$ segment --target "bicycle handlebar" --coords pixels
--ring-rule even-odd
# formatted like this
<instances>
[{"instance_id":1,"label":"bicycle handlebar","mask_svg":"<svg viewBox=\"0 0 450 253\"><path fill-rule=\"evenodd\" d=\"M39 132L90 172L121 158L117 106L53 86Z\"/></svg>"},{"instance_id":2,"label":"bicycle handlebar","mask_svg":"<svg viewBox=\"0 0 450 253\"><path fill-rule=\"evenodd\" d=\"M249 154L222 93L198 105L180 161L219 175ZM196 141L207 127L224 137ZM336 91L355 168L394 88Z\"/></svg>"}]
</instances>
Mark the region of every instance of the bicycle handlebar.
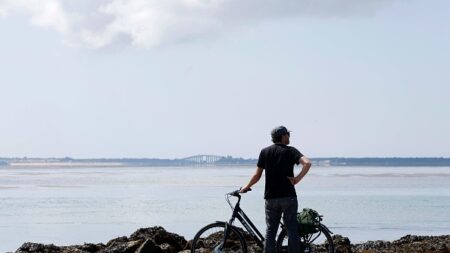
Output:
<instances>
[{"instance_id":1,"label":"bicycle handlebar","mask_svg":"<svg viewBox=\"0 0 450 253\"><path fill-rule=\"evenodd\" d=\"M241 198L240 190L243 188L240 188L240 189L230 192L226 194L225 193L226 199L226 200L230 206L233 211L235 207L234 207L229 198L231 197L229 196L237 197L238 199L237 203L235 204L238 206L240 202ZM246 192L251 191L251 188L246 191Z\"/></svg>"},{"instance_id":2,"label":"bicycle handlebar","mask_svg":"<svg viewBox=\"0 0 450 253\"><path fill-rule=\"evenodd\" d=\"M226 194L227 195L238 197L240 196L240 192L241 188L239 189ZM246 192L250 191L253 189L249 188Z\"/></svg>"}]
</instances>

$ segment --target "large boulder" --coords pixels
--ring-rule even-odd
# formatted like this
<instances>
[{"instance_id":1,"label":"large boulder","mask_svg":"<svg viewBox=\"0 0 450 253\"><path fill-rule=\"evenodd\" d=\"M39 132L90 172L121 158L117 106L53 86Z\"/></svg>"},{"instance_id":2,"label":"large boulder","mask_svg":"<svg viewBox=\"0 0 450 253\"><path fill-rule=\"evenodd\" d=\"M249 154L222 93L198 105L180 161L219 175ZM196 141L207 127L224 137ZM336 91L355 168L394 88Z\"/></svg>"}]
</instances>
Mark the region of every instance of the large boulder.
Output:
<instances>
[{"instance_id":1,"label":"large boulder","mask_svg":"<svg viewBox=\"0 0 450 253\"><path fill-rule=\"evenodd\" d=\"M142 228L133 233L130 237L130 239L135 240L140 240L138 239L145 240L150 239L158 245L168 244L176 252L180 251L184 249L187 243L186 239L183 237L174 233L167 232L164 228L157 226L149 228ZM164 246L165 250L170 247Z\"/></svg>"}]
</instances>

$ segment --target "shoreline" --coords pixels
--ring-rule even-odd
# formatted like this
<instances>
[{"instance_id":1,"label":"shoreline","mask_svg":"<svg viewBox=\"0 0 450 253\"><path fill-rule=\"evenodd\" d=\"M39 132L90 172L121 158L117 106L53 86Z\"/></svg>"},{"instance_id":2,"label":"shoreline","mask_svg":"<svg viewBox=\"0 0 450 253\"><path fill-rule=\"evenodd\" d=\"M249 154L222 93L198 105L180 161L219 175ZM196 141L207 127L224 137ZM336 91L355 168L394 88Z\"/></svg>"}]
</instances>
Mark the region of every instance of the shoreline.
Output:
<instances>
[{"instance_id":1,"label":"shoreline","mask_svg":"<svg viewBox=\"0 0 450 253\"><path fill-rule=\"evenodd\" d=\"M84 243L83 245L57 246L53 244L45 244L29 242L23 243L14 253L39 253L43 252L56 253L101 253L105 252L116 253L190 253L192 240L186 240L183 236L166 231L163 227L157 226L146 228L141 228L137 230L129 236L122 236L109 240L106 244L100 243ZM450 235L428 236L406 235L396 240L390 241L378 240L352 244L349 238L339 235L332 235L336 253L376 253L380 252L399 253L450 253ZM262 252L262 250L255 242L247 241L248 252L253 253ZM207 252L204 248L195 252Z\"/></svg>"}]
</instances>

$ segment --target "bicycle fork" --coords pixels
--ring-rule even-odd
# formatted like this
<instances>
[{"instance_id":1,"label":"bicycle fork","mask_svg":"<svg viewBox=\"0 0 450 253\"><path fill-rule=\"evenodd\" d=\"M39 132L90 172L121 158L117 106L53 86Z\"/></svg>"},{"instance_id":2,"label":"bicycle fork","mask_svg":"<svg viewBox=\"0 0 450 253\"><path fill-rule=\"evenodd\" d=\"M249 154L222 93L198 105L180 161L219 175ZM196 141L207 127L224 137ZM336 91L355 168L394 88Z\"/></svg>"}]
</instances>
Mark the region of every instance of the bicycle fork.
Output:
<instances>
[{"instance_id":1,"label":"bicycle fork","mask_svg":"<svg viewBox=\"0 0 450 253\"><path fill-rule=\"evenodd\" d=\"M229 225L230 227L229 223L225 223L225 226L223 239L220 244L215 247L213 251L215 253L222 253L223 249L225 245L225 243L229 235L229 230L230 232Z\"/></svg>"}]
</instances>

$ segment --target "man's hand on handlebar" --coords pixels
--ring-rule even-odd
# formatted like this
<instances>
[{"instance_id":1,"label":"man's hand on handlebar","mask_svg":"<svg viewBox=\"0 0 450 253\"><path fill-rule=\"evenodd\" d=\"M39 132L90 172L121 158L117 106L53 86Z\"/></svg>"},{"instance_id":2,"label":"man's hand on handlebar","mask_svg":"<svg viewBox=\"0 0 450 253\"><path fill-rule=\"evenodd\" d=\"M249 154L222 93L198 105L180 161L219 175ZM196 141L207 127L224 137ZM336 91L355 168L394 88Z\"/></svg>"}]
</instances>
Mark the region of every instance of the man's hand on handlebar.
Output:
<instances>
[{"instance_id":1,"label":"man's hand on handlebar","mask_svg":"<svg viewBox=\"0 0 450 253\"><path fill-rule=\"evenodd\" d=\"M241 193L245 193L252 190L250 187L242 187L239 192Z\"/></svg>"}]
</instances>

